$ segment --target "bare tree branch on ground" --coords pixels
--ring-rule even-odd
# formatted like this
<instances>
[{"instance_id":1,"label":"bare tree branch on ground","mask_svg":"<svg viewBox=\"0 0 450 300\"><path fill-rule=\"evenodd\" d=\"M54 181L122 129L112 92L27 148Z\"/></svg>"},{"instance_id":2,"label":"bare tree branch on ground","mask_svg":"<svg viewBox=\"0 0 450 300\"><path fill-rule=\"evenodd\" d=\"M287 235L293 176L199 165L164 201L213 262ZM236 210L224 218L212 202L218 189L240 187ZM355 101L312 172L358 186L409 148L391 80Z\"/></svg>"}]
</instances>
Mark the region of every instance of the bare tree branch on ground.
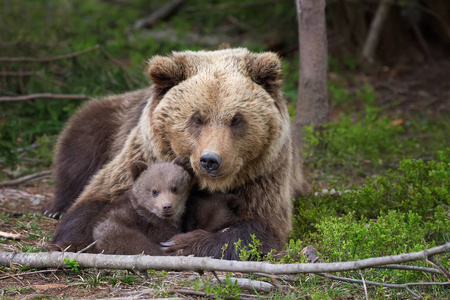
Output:
<instances>
[{"instance_id":1,"label":"bare tree branch on ground","mask_svg":"<svg viewBox=\"0 0 450 300\"><path fill-rule=\"evenodd\" d=\"M9 62L41 62L39 63L46 62L51 62L75 57L92 51L100 49L102 47L99 45L94 45L96 46L87 49L68 54L51 57L42 58L24 57L0 57L0 61Z\"/></svg>"},{"instance_id":2,"label":"bare tree branch on ground","mask_svg":"<svg viewBox=\"0 0 450 300\"><path fill-rule=\"evenodd\" d=\"M44 98L51 99L62 99L81 100L88 99L88 96L84 95L61 94L44 93L40 94L33 94L20 96L8 97L0 97L0 102L22 101L26 101L28 100Z\"/></svg>"},{"instance_id":3,"label":"bare tree branch on ground","mask_svg":"<svg viewBox=\"0 0 450 300\"><path fill-rule=\"evenodd\" d=\"M327 263L283 264L273 264L266 262L233 261L214 259L206 257L162 256L132 255L113 255L60 252L19 253L0 251L0 265L9 267L11 263L24 265L30 268L60 268L65 266L64 258L77 260L81 268L115 269L144 271L149 269L156 270L170 270L217 271L251 273L284 274L337 272L357 270L390 264L395 264L420 260L425 260L432 256L450 251L450 241L444 245L412 253L390 256L372 258L349 262Z\"/></svg>"},{"instance_id":4,"label":"bare tree branch on ground","mask_svg":"<svg viewBox=\"0 0 450 300\"><path fill-rule=\"evenodd\" d=\"M37 180L51 176L51 171L47 170L49 171L43 171L32 174L31 174L18 178L12 180L0 181L0 188L3 187L10 186L14 186L30 181Z\"/></svg>"}]
</instances>

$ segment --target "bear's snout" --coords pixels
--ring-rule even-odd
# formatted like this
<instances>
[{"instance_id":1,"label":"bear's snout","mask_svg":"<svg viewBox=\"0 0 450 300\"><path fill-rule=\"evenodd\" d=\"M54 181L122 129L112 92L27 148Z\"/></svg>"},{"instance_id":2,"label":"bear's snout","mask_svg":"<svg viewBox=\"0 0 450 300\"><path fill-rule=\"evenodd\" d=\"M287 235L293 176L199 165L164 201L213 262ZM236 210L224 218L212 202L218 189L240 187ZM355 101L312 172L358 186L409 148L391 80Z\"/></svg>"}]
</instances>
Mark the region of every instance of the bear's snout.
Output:
<instances>
[{"instance_id":1,"label":"bear's snout","mask_svg":"<svg viewBox=\"0 0 450 300\"><path fill-rule=\"evenodd\" d=\"M216 172L219 168L222 162L222 159L217 153L208 151L204 151L201 155L200 160L200 164L202 168L206 170L209 175L213 177L217 176Z\"/></svg>"}]
</instances>

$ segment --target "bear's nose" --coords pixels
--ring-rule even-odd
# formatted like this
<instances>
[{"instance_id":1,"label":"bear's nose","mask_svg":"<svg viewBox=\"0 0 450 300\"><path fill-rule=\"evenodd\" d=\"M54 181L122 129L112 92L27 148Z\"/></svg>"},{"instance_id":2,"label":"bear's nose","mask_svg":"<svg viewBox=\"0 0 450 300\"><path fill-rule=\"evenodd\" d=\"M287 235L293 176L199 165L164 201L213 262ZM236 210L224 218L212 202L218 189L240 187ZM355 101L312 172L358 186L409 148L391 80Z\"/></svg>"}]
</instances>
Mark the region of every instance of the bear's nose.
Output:
<instances>
[{"instance_id":1,"label":"bear's nose","mask_svg":"<svg viewBox=\"0 0 450 300\"><path fill-rule=\"evenodd\" d=\"M215 171L220 167L222 160L222 159L217 153L208 151L204 151L201 156L200 159L200 163L203 168L209 173L210 172Z\"/></svg>"}]
</instances>

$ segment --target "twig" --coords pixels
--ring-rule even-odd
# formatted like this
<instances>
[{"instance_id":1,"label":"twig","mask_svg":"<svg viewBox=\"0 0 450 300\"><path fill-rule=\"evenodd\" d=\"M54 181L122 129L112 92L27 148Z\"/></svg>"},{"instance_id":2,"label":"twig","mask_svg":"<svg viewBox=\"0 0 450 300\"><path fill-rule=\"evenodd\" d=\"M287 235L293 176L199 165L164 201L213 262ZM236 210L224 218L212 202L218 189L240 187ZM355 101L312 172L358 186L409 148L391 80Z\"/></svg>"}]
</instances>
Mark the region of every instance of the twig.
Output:
<instances>
[{"instance_id":1,"label":"twig","mask_svg":"<svg viewBox=\"0 0 450 300\"><path fill-rule=\"evenodd\" d=\"M0 76L4 77L9 76L13 77L13 76L17 77L28 76L42 76L43 72L43 71L36 72L30 71L26 71L20 72L22 71L17 72L9 71L4 71L0 73Z\"/></svg>"},{"instance_id":2,"label":"twig","mask_svg":"<svg viewBox=\"0 0 450 300\"><path fill-rule=\"evenodd\" d=\"M51 62L75 57L96 50L100 49L100 45L95 45L94 47L87 49L75 52L68 54L51 57L42 58L22 57L0 57L0 61L9 62Z\"/></svg>"},{"instance_id":3,"label":"twig","mask_svg":"<svg viewBox=\"0 0 450 300\"><path fill-rule=\"evenodd\" d=\"M9 274L7 272L0 270L1 273L9 275L10 277L17 281L24 286L26 285L20 280L15 276L17 275Z\"/></svg>"},{"instance_id":4,"label":"twig","mask_svg":"<svg viewBox=\"0 0 450 300\"><path fill-rule=\"evenodd\" d=\"M6 238L8 239L19 240L20 238L20 234L11 233L7 232L0 231L0 237Z\"/></svg>"},{"instance_id":5,"label":"twig","mask_svg":"<svg viewBox=\"0 0 450 300\"><path fill-rule=\"evenodd\" d=\"M63 99L82 100L87 99L89 98L85 95L59 94L45 93L41 93L43 94L33 94L14 97L0 97L0 102L3 101L24 101L34 99L44 98L53 99Z\"/></svg>"},{"instance_id":6,"label":"twig","mask_svg":"<svg viewBox=\"0 0 450 300\"><path fill-rule=\"evenodd\" d=\"M425 272L436 274L440 274L442 273L438 270L433 268L420 267L418 266L404 265L385 265L381 266L375 266L374 268L394 269L407 270L412 270L416 271Z\"/></svg>"},{"instance_id":7,"label":"twig","mask_svg":"<svg viewBox=\"0 0 450 300\"><path fill-rule=\"evenodd\" d=\"M387 287L389 288L400 289L405 289L415 297L417 298L421 298L421 297L412 291L409 287L412 286L427 286L431 285L442 286L450 286L450 282L420 282L400 284L382 283L370 281L364 281L367 285ZM336 280L345 282L362 284L364 282L361 280L348 278L335 276L333 275L322 273L318 273L317 275L321 276L328 279Z\"/></svg>"},{"instance_id":8,"label":"twig","mask_svg":"<svg viewBox=\"0 0 450 300\"><path fill-rule=\"evenodd\" d=\"M0 187L13 186L18 185L24 183L28 181L40 179L47 177L49 177L51 175L51 171L43 171L28 175L15 179L11 180L3 181L0 182Z\"/></svg>"},{"instance_id":9,"label":"twig","mask_svg":"<svg viewBox=\"0 0 450 300\"><path fill-rule=\"evenodd\" d=\"M82 253L84 252L93 246L99 241L97 240L96 240L84 248L77 252L78 253Z\"/></svg>"},{"instance_id":10,"label":"twig","mask_svg":"<svg viewBox=\"0 0 450 300\"><path fill-rule=\"evenodd\" d=\"M367 288L364 276L362 270L359 270L359 272L361 276L364 289L366 300L369 300Z\"/></svg>"},{"instance_id":11,"label":"twig","mask_svg":"<svg viewBox=\"0 0 450 300\"><path fill-rule=\"evenodd\" d=\"M166 19L167 18L177 10L180 6L184 4L185 0L172 0L151 14L137 21L132 25L132 30L136 30L140 29L144 27L151 27L155 25L162 20Z\"/></svg>"},{"instance_id":12,"label":"twig","mask_svg":"<svg viewBox=\"0 0 450 300\"><path fill-rule=\"evenodd\" d=\"M31 275L41 273L54 272L59 271L63 271L60 269L52 269L48 270L43 270L28 272L21 273L15 274L9 274L6 276L0 277L0 280L8 278L15 276L20 276Z\"/></svg>"},{"instance_id":13,"label":"twig","mask_svg":"<svg viewBox=\"0 0 450 300\"><path fill-rule=\"evenodd\" d=\"M448 282L450 282L450 274L440 263L434 256L430 256L426 261L436 267L440 272L441 273L446 277Z\"/></svg>"},{"instance_id":14,"label":"twig","mask_svg":"<svg viewBox=\"0 0 450 300\"><path fill-rule=\"evenodd\" d=\"M146 270L150 269L157 270L172 270L217 271L251 273L291 274L310 273L338 272L356 270L389 264L402 263L411 261L424 260L431 256L444 253L450 251L450 242L443 245L418 252L389 256L372 258L349 262L329 263L312 263L282 264L278 265L264 262L233 261L214 259L208 257L160 256L134 255L112 255L62 252L18 253L0 251L0 265L8 266L12 263L25 265L30 268L57 268L61 265L64 265L64 258L75 259L79 264L81 268L91 268L96 267L100 269Z\"/></svg>"},{"instance_id":15,"label":"twig","mask_svg":"<svg viewBox=\"0 0 450 300\"><path fill-rule=\"evenodd\" d=\"M205 292L196 291L192 290L184 289L176 289L171 291L178 294L189 295L190 295L202 297L206 297L213 296L212 294L209 294ZM259 298L263 299L267 297L263 297L249 294L242 294L241 292L240 297L240 299L246 299L242 297L255 298ZM233 296L221 296L225 299L235 299L235 297Z\"/></svg>"}]
</instances>

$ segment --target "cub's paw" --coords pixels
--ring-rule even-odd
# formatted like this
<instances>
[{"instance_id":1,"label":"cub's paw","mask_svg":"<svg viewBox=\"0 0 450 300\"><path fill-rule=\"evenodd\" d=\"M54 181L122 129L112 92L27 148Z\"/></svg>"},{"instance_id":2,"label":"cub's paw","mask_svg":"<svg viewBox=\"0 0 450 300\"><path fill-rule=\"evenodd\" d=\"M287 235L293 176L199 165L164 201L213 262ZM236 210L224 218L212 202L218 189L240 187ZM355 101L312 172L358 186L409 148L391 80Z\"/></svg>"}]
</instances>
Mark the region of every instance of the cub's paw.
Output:
<instances>
[{"instance_id":1,"label":"cub's paw","mask_svg":"<svg viewBox=\"0 0 450 300\"><path fill-rule=\"evenodd\" d=\"M160 244L165 248L163 248L166 255L192 255L197 253L199 248L201 248L201 241L211 235L211 233L204 230L199 229L189 232L176 235L166 242Z\"/></svg>"}]
</instances>

